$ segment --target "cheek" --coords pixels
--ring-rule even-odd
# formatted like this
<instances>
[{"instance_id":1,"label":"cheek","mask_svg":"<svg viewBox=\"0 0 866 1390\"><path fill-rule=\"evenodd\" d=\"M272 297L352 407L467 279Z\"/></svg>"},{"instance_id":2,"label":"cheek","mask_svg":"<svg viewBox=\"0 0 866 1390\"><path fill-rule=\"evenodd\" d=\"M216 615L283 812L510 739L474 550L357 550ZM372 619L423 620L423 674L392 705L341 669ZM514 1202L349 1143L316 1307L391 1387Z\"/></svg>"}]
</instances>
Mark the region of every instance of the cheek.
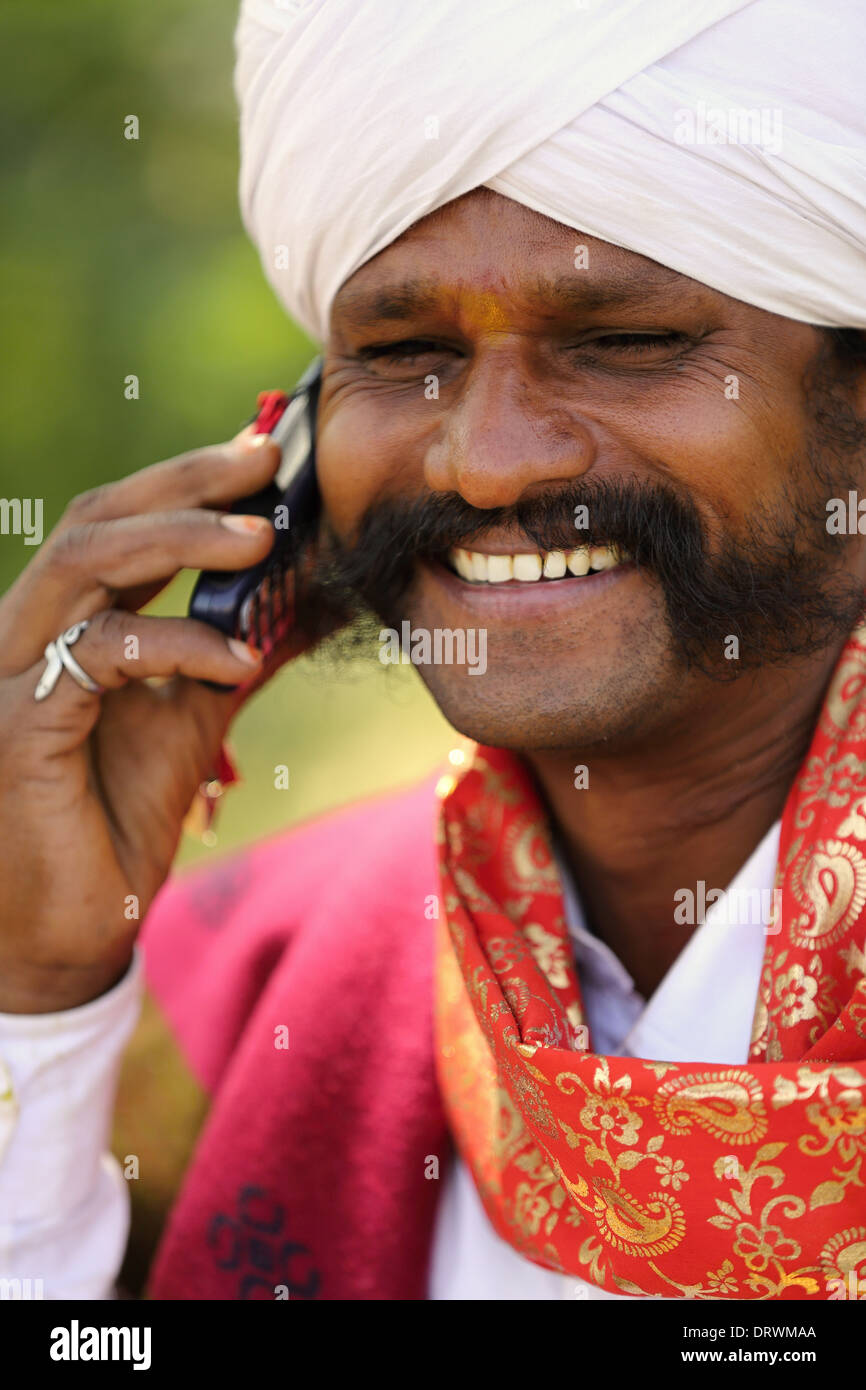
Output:
<instances>
[{"instance_id":1,"label":"cheek","mask_svg":"<svg viewBox=\"0 0 866 1390\"><path fill-rule=\"evenodd\" d=\"M422 474L422 444L410 423L404 419L401 426L397 426L398 410L389 411L385 402L363 401L359 395L328 407L325 418L320 417L317 433L317 474L326 512L339 538L347 540L369 506L386 496L402 493L407 496L417 492Z\"/></svg>"},{"instance_id":2,"label":"cheek","mask_svg":"<svg viewBox=\"0 0 866 1390\"><path fill-rule=\"evenodd\" d=\"M355 420L350 410L336 411L317 433L317 475L326 513L338 536L346 541L367 508L381 492L388 471L374 433Z\"/></svg>"},{"instance_id":3,"label":"cheek","mask_svg":"<svg viewBox=\"0 0 866 1390\"><path fill-rule=\"evenodd\" d=\"M619 429L634 450L685 490L707 517L747 519L757 503L780 492L790 482L803 456L806 425L801 402L782 388L728 370L709 385L704 376L685 372L663 404L651 405Z\"/></svg>"}]
</instances>

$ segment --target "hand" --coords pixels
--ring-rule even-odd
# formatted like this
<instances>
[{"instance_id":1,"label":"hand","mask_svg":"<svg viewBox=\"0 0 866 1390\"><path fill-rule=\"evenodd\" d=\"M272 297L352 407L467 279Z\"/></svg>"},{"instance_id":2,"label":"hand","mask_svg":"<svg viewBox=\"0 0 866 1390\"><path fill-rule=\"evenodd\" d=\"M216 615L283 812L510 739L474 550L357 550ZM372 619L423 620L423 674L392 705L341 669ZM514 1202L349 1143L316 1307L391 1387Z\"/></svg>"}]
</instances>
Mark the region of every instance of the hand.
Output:
<instances>
[{"instance_id":1,"label":"hand","mask_svg":"<svg viewBox=\"0 0 866 1390\"><path fill-rule=\"evenodd\" d=\"M194 619L142 616L139 612L182 568L234 570L256 564L268 554L275 536L269 522L214 510L261 489L273 478L280 458L276 444L246 429L231 443L190 452L73 499L59 524L0 604L0 1012L49 1012L79 1005L108 990L127 969L137 931L174 858L184 818L200 782L209 775L227 728L243 702L299 647L284 647L267 659ZM102 695L87 693L63 670L51 695L37 704L33 695L45 667L44 647L83 618L90 624L71 650L80 667L106 690ZM239 687L226 694L207 689L201 679Z\"/></svg>"}]
</instances>

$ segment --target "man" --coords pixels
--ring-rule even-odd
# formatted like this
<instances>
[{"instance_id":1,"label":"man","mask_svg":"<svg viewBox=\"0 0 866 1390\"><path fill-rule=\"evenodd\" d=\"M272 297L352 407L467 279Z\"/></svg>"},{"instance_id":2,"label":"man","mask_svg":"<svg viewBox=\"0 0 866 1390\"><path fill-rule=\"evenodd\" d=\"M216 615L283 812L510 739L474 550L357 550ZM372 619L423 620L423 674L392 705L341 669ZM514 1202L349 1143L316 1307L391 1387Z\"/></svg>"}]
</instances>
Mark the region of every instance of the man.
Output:
<instances>
[{"instance_id":1,"label":"man","mask_svg":"<svg viewBox=\"0 0 866 1390\"><path fill-rule=\"evenodd\" d=\"M866 1140L866 837L864 553L857 498L866 485L862 60L866 21L853 4L708 3L679 6L440 2L408 18L397 2L286 6L247 0L238 33L243 213L283 302L325 347L316 465L324 507L317 559L322 595L358 596L390 630L485 636L487 665L420 659L420 675L465 742L440 783L350 809L162 888L192 792L212 768L231 715L274 667L191 620L139 617L138 610L181 565L233 569L266 555L271 529L217 512L273 476L276 449L250 437L166 463L78 501L2 604L2 831L11 869L0 925L0 1051L9 1079L0 1196L10 1274L45 1273L50 1295L109 1296L126 1244L127 1185L135 1208L124 1282L157 1298L829 1298L866 1268L866 1202L858 1170ZM119 1060L134 1024L143 970L149 991L117 1099L116 1163L102 1157ZM239 694L218 694L195 679L239 684Z\"/></svg>"}]
</instances>

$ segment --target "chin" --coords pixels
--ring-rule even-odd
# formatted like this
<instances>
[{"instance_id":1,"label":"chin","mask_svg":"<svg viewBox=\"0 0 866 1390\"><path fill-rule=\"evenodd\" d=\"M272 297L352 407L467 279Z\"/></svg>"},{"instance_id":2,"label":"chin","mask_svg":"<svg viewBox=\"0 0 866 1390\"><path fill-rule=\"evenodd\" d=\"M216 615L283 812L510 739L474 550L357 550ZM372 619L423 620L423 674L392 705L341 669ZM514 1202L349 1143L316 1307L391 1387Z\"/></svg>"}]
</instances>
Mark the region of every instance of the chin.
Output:
<instances>
[{"instance_id":1,"label":"chin","mask_svg":"<svg viewBox=\"0 0 866 1390\"><path fill-rule=\"evenodd\" d=\"M530 670L509 675L489 672L480 677L444 667L419 667L419 673L443 715L458 732L484 745L520 752L586 750L603 747L608 752L627 747L674 715L683 695L682 682L639 681L640 670L635 663L625 679L621 671L590 682L577 668L553 681L540 681L537 664Z\"/></svg>"}]
</instances>

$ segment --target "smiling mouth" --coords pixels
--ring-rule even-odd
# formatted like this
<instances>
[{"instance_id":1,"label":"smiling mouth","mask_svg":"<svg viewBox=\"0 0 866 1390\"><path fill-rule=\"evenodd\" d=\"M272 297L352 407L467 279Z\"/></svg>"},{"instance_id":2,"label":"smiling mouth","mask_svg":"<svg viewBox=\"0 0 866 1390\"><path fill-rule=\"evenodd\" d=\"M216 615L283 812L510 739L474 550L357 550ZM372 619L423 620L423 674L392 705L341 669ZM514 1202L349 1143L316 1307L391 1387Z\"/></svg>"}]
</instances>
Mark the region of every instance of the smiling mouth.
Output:
<instances>
[{"instance_id":1,"label":"smiling mouth","mask_svg":"<svg viewBox=\"0 0 866 1390\"><path fill-rule=\"evenodd\" d=\"M529 583L544 582L573 577L583 577L615 568L630 559L626 552L614 545L582 546L568 551L530 552L489 554L463 549L453 549L448 552L447 566L466 582L474 584L499 584L514 581Z\"/></svg>"}]
</instances>

